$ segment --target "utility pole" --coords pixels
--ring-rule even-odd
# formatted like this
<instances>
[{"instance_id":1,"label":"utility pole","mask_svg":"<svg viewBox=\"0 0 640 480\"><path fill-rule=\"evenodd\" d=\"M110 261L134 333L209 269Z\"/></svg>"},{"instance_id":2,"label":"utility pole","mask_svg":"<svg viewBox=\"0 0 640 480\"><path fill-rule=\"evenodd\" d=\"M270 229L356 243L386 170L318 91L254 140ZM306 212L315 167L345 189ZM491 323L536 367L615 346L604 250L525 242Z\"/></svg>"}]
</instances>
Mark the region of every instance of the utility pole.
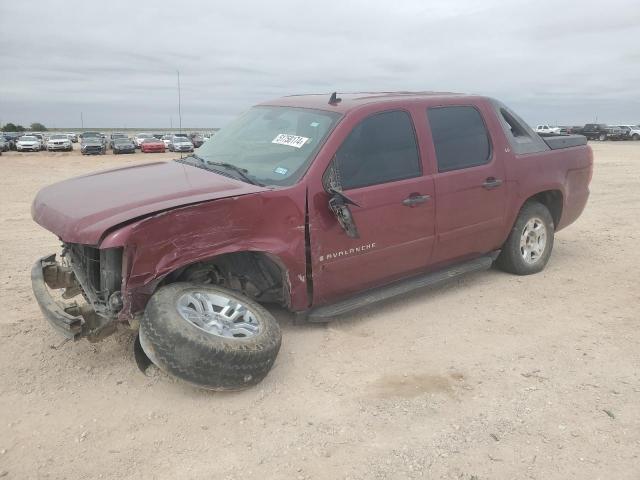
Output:
<instances>
[{"instance_id":1,"label":"utility pole","mask_svg":"<svg viewBox=\"0 0 640 480\"><path fill-rule=\"evenodd\" d=\"M180 77L179 70L177 70L177 74L178 92L178 103L179 123L179 129L180 133L182 133L182 129L181 108L181 96Z\"/></svg>"}]
</instances>

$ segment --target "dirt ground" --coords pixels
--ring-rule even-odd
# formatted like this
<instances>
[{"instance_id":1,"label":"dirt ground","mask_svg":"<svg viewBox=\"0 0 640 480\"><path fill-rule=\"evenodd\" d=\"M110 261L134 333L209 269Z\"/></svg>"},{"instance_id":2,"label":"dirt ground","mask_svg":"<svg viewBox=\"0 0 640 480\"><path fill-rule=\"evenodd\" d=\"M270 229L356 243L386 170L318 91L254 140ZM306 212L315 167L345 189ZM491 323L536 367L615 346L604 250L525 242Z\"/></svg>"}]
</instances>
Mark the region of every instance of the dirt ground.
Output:
<instances>
[{"instance_id":1,"label":"dirt ground","mask_svg":"<svg viewBox=\"0 0 640 480\"><path fill-rule=\"evenodd\" d=\"M283 327L283 345L272 372L258 387L234 394L201 391L151 369L148 377L136 369L132 353L133 333L124 330L98 344L65 343L43 320L30 290L29 271L35 258L58 251L59 241L30 219L30 203L38 189L47 184L90 171L136 162L173 158L174 154L83 157L75 153L6 153L0 157L0 306L0 477L15 479L140 479L403 479L407 478L486 479L640 479L640 142L593 143L596 162L590 202L579 221L557 235L552 259L544 273L522 278L495 271L473 274L452 285L418 293L365 310L327 326L294 326L287 312L274 312Z\"/></svg>"}]
</instances>

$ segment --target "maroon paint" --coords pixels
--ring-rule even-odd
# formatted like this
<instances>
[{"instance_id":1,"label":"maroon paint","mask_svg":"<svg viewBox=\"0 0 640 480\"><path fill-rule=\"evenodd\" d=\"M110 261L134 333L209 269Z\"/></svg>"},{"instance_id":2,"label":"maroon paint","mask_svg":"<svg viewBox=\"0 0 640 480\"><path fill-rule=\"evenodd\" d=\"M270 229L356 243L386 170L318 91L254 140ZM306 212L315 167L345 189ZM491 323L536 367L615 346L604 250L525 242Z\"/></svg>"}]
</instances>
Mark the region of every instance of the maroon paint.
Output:
<instances>
[{"instance_id":1,"label":"maroon paint","mask_svg":"<svg viewBox=\"0 0 640 480\"><path fill-rule=\"evenodd\" d=\"M517 156L513 155L491 104L483 97L451 95L343 95L341 104L328 105L326 95L288 97L264 104L323 109L344 114L299 183L291 187L263 188L175 162L149 164L109 171L72 179L43 189L33 202L32 213L35 220L67 242L98 245L102 248L125 246L122 320L142 310L159 282L171 271L220 254L241 251L264 251L286 271L290 310L299 311L390 281L500 248L505 240L524 201L541 191L556 190L562 193L563 208L558 230L577 219L586 204L592 171L592 152L588 146ZM322 177L339 146L357 123L373 113L400 109L410 113L414 123L423 170L422 177L345 191L362 206L351 209L360 233L360 239L348 239L327 207L329 197L322 184ZM428 106L473 105L481 112L491 136L492 158L490 164L438 174L426 113ZM308 298L305 250L305 205L309 205L313 298ZM432 196L429 202L413 207L402 206L402 200L415 193ZM502 179L505 184L494 190L486 190L480 185L490 176Z\"/></svg>"}]
</instances>

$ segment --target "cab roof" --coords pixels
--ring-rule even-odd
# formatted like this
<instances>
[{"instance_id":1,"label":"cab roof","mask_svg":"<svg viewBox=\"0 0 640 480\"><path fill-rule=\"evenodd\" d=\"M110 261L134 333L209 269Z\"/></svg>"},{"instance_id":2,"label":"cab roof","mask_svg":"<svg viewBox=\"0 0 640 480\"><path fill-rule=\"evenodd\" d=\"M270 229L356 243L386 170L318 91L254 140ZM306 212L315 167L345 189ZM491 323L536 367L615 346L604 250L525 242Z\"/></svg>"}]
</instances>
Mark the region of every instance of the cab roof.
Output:
<instances>
[{"instance_id":1,"label":"cab roof","mask_svg":"<svg viewBox=\"0 0 640 480\"><path fill-rule=\"evenodd\" d=\"M435 100L465 97L478 97L459 93L449 92L419 91L415 92L409 91L398 91L394 92L371 92L337 93L338 102L329 103L332 97L332 93L295 95L287 96L261 103L262 106L283 106L324 110L337 112L342 114L367 104L388 102L397 103L409 102L413 100L419 100L430 99Z\"/></svg>"}]
</instances>

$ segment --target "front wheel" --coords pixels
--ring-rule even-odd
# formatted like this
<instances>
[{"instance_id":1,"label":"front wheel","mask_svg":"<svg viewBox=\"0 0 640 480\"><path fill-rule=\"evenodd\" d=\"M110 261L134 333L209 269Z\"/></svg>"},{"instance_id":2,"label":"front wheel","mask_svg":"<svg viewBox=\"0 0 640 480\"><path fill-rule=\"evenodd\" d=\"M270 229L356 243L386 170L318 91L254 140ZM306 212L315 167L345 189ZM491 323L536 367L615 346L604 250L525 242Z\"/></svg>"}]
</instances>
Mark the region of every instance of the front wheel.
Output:
<instances>
[{"instance_id":1,"label":"front wheel","mask_svg":"<svg viewBox=\"0 0 640 480\"><path fill-rule=\"evenodd\" d=\"M190 383L212 390L237 390L257 384L265 377L273 365L281 344L281 331L274 317L258 303L234 291L217 286L188 283L175 283L161 288L150 298L140 325L140 343L147 356L161 369Z\"/></svg>"},{"instance_id":2,"label":"front wheel","mask_svg":"<svg viewBox=\"0 0 640 480\"><path fill-rule=\"evenodd\" d=\"M517 218L513 228L496 262L497 267L507 272L519 275L527 275L537 273L544 269L550 257L554 241L554 222L548 209L538 202L530 201L523 206Z\"/></svg>"}]
</instances>

